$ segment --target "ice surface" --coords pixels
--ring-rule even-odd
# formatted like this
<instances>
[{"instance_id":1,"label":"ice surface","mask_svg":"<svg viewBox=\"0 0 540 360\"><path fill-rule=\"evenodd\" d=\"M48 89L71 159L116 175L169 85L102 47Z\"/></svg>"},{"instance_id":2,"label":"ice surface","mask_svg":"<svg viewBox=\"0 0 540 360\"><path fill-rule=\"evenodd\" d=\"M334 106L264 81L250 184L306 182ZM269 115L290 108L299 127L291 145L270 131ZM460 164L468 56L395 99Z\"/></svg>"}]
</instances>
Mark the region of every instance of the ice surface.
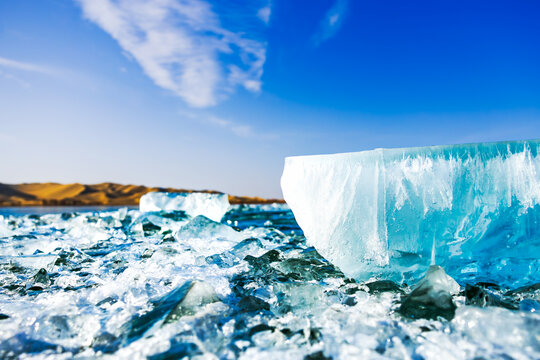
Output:
<instances>
[{"instance_id":1,"label":"ice surface","mask_svg":"<svg viewBox=\"0 0 540 360\"><path fill-rule=\"evenodd\" d=\"M387 280L362 283L351 280L307 243L287 206L250 206L231 206L221 223L201 215L193 217L178 211L161 211L142 213L136 209L77 213L66 209L64 214L7 216L0 221L7 234L0 239L0 359L170 359L183 358L206 359L375 359L540 359L540 317L539 313L540 283L521 287L500 285L484 282L460 287L438 267L433 267L422 281L409 287ZM413 314L428 315L429 306L437 304L435 315L445 315L444 305L454 304L454 317L430 316L407 318L398 311L407 298ZM470 291L477 288L486 289L500 301L476 301L488 292ZM514 311L503 308L506 303L514 304Z\"/></svg>"},{"instance_id":2,"label":"ice surface","mask_svg":"<svg viewBox=\"0 0 540 360\"><path fill-rule=\"evenodd\" d=\"M227 194L193 193L174 193L152 192L142 196L140 200L140 212L167 211L183 211L190 216L194 217L199 215L203 215L212 220L216 221L220 221L224 214L226 213L230 206Z\"/></svg>"},{"instance_id":3,"label":"ice surface","mask_svg":"<svg viewBox=\"0 0 540 360\"><path fill-rule=\"evenodd\" d=\"M283 193L307 239L324 256L347 274L358 279L367 279L374 276L400 281L414 281L420 278L431 263L432 252L436 262L458 281L487 280L512 284L516 281L527 283L540 281L540 140L524 141L397 149L380 149L355 153L287 158L281 182Z\"/></svg>"}]
</instances>

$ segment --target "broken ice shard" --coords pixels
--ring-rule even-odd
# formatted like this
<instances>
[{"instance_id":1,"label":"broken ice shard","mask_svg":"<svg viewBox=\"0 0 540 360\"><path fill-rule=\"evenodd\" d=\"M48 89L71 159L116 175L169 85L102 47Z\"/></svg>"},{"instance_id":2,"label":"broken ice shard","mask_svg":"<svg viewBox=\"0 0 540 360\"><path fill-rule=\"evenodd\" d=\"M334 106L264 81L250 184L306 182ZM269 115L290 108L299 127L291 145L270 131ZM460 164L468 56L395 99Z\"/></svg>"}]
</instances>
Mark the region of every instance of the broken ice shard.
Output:
<instances>
[{"instance_id":1,"label":"broken ice shard","mask_svg":"<svg viewBox=\"0 0 540 360\"><path fill-rule=\"evenodd\" d=\"M308 241L324 256L348 275L364 281L372 277L384 277L399 281L414 281L421 277L433 260L458 281L486 279L508 284L538 282L540 270L540 140L396 149L378 149L364 152L287 158L281 182L284 197L294 214Z\"/></svg>"},{"instance_id":2,"label":"broken ice shard","mask_svg":"<svg viewBox=\"0 0 540 360\"><path fill-rule=\"evenodd\" d=\"M142 196L140 200L140 212L165 211L183 211L188 215L194 217L199 215L203 215L212 220L219 222L223 216L228 210L230 206L227 194L193 193L177 193L151 192Z\"/></svg>"},{"instance_id":3,"label":"broken ice shard","mask_svg":"<svg viewBox=\"0 0 540 360\"><path fill-rule=\"evenodd\" d=\"M451 296L460 292L460 286L451 277L447 275L441 267L433 265L428 269L425 277L417 284L411 293L404 298L399 310L403 315L413 319L418 318L423 318L434 319L441 317L451 320L454 316L456 307Z\"/></svg>"}]
</instances>

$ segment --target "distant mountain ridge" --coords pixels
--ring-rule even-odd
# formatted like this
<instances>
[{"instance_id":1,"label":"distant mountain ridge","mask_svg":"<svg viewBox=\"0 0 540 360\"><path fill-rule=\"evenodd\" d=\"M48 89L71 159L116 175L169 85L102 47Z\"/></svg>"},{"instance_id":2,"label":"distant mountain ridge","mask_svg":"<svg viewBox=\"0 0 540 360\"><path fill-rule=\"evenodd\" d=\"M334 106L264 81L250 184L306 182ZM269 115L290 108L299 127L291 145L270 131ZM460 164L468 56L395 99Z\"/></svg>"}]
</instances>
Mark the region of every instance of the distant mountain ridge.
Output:
<instances>
[{"instance_id":1,"label":"distant mountain ridge","mask_svg":"<svg viewBox=\"0 0 540 360\"><path fill-rule=\"evenodd\" d=\"M71 184L45 183L0 184L0 206L44 206L117 205L138 205L141 196L149 192L190 192L221 193L213 190L203 190L199 191L183 189L156 187L149 187L138 185L125 185L113 183L103 183L88 185L76 183ZM229 195L230 204L248 204L283 203L283 199L267 199L256 197L249 197Z\"/></svg>"}]
</instances>

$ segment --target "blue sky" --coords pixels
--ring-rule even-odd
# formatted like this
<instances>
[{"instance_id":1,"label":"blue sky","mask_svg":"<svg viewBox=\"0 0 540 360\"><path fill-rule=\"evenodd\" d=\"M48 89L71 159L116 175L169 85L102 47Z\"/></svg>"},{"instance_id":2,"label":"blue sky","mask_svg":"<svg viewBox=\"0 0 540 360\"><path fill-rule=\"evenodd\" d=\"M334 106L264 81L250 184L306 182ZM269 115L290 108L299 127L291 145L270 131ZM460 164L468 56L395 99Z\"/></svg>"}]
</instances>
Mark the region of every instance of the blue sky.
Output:
<instances>
[{"instance_id":1,"label":"blue sky","mask_svg":"<svg viewBox=\"0 0 540 360\"><path fill-rule=\"evenodd\" d=\"M381 147L397 147L517 139L540 138L540 3L536 1L451 1L272 0L230 1L182 0L25 0L0 1L0 150L3 155L0 182L46 181L94 183L104 181L202 189L215 189L239 195L281 196L279 181L285 156L356 151Z\"/></svg>"}]
</instances>

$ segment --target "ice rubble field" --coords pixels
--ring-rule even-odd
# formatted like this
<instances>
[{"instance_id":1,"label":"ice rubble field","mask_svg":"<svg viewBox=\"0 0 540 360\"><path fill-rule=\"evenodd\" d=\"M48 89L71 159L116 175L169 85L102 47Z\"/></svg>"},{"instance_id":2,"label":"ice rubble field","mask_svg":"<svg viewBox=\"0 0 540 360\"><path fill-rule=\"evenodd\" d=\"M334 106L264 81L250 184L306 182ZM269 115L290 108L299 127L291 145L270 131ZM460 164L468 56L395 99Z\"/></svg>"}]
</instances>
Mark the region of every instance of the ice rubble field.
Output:
<instances>
[{"instance_id":1,"label":"ice rubble field","mask_svg":"<svg viewBox=\"0 0 540 360\"><path fill-rule=\"evenodd\" d=\"M142 211L124 209L112 211L0 217L0 358L34 358L49 359L86 358L173 359L185 357L203 359L383 359L469 359L473 358L540 359L540 291L538 285L516 287L486 283L457 283L440 268L432 267L418 284L398 284L383 278L360 282L347 277L308 245L290 210L285 205L235 206L228 209L223 197L177 196L155 194L141 201Z\"/></svg>"}]
</instances>

